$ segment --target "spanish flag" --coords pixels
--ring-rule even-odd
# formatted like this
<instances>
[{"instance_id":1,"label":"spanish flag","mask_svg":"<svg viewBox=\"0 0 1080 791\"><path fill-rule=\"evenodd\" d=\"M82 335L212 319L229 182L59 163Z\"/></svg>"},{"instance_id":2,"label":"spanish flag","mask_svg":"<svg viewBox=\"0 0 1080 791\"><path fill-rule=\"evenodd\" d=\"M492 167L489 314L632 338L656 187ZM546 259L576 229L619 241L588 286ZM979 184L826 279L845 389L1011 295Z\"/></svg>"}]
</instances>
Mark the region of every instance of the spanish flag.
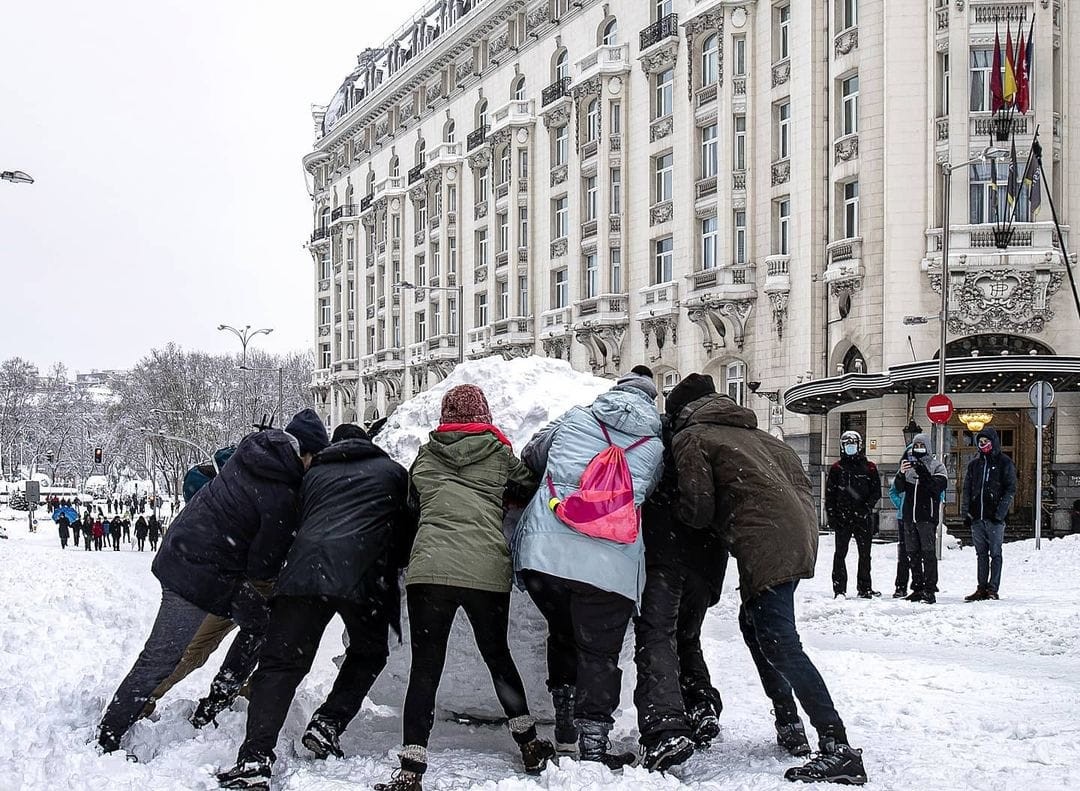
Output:
<instances>
[{"instance_id":1,"label":"spanish flag","mask_svg":"<svg viewBox=\"0 0 1080 791\"><path fill-rule=\"evenodd\" d=\"M1017 90L1014 61L1014 49L1011 34L1011 26L1007 26L1007 30L1003 95L1006 106L1010 106L1015 102Z\"/></svg>"}]
</instances>

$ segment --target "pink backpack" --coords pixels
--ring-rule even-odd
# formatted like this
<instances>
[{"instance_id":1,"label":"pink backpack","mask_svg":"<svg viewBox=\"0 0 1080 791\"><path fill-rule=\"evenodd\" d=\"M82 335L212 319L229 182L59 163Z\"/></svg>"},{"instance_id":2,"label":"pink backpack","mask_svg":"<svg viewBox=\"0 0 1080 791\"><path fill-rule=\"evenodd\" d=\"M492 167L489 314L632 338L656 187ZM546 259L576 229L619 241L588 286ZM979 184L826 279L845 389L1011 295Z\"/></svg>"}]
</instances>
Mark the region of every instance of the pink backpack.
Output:
<instances>
[{"instance_id":1,"label":"pink backpack","mask_svg":"<svg viewBox=\"0 0 1080 791\"><path fill-rule=\"evenodd\" d=\"M634 501L633 480L625 453L647 442L650 437L642 437L624 449L614 444L605 425L597 421L609 446L592 458L582 473L577 490L563 500L558 499L550 472L547 476L547 485L550 493L549 506L563 523L588 536L628 544L636 542L639 530L639 513Z\"/></svg>"}]
</instances>

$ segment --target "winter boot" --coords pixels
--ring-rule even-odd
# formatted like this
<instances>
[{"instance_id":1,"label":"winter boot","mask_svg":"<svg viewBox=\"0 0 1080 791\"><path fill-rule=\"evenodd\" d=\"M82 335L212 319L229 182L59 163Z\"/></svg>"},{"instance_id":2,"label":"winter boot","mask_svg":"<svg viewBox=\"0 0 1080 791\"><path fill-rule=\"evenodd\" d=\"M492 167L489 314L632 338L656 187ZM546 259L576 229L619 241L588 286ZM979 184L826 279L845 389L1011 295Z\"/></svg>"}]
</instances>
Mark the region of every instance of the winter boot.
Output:
<instances>
[{"instance_id":1,"label":"winter boot","mask_svg":"<svg viewBox=\"0 0 1080 791\"><path fill-rule=\"evenodd\" d=\"M964 602L969 602L982 601L988 599L986 587L979 585L973 593L964 598Z\"/></svg>"},{"instance_id":2,"label":"winter boot","mask_svg":"<svg viewBox=\"0 0 1080 791\"><path fill-rule=\"evenodd\" d=\"M801 720L796 720L795 722L783 724L776 722L777 744L794 757L803 757L811 754L811 749L807 739L804 726Z\"/></svg>"},{"instance_id":3,"label":"winter boot","mask_svg":"<svg viewBox=\"0 0 1080 791\"><path fill-rule=\"evenodd\" d=\"M692 732L691 737L697 748L703 749L709 746L720 734L720 729L717 712L713 704L704 700L692 707L688 714L691 724Z\"/></svg>"},{"instance_id":4,"label":"winter boot","mask_svg":"<svg viewBox=\"0 0 1080 791\"><path fill-rule=\"evenodd\" d=\"M534 718L528 714L511 718L507 723L512 735L520 750L526 774L536 775L541 773L549 761L555 757L556 752L554 746L547 740L538 738Z\"/></svg>"},{"instance_id":5,"label":"winter boot","mask_svg":"<svg viewBox=\"0 0 1080 791\"><path fill-rule=\"evenodd\" d=\"M200 700L191 719L191 723L196 729L200 729L211 722L215 721L217 716L231 704L232 698L218 684L212 684L209 694Z\"/></svg>"},{"instance_id":6,"label":"winter boot","mask_svg":"<svg viewBox=\"0 0 1080 791\"><path fill-rule=\"evenodd\" d=\"M331 755L342 759L343 754L339 744L339 734L335 725L328 720L315 716L309 723L301 739L302 745L309 750L319 759L324 759Z\"/></svg>"},{"instance_id":7,"label":"winter boot","mask_svg":"<svg viewBox=\"0 0 1080 791\"><path fill-rule=\"evenodd\" d=\"M557 751L563 753L571 753L577 751L578 732L574 722L575 687L571 685L558 685L551 690L555 719L554 737Z\"/></svg>"},{"instance_id":8,"label":"winter boot","mask_svg":"<svg viewBox=\"0 0 1080 791\"><path fill-rule=\"evenodd\" d=\"M999 595L997 591L989 588L986 588L986 600L992 600L996 601L1000 599Z\"/></svg>"},{"instance_id":9,"label":"winter boot","mask_svg":"<svg viewBox=\"0 0 1080 791\"><path fill-rule=\"evenodd\" d=\"M906 601L915 602L919 602L923 601L926 594L920 590L916 590L904 598Z\"/></svg>"},{"instance_id":10,"label":"winter boot","mask_svg":"<svg viewBox=\"0 0 1080 791\"><path fill-rule=\"evenodd\" d=\"M269 791L274 755L268 756L253 756L238 761L236 765L230 769L217 774L220 787L228 789L246 789L260 791Z\"/></svg>"},{"instance_id":11,"label":"winter boot","mask_svg":"<svg viewBox=\"0 0 1080 791\"><path fill-rule=\"evenodd\" d=\"M404 769L398 769L393 773L390 781L386 783L378 783L373 786L374 791L422 791L422 774Z\"/></svg>"},{"instance_id":12,"label":"winter boot","mask_svg":"<svg viewBox=\"0 0 1080 791\"><path fill-rule=\"evenodd\" d=\"M907 591L906 587L897 586L893 594L893 598L906 598L907 595Z\"/></svg>"},{"instance_id":13,"label":"winter boot","mask_svg":"<svg viewBox=\"0 0 1080 791\"><path fill-rule=\"evenodd\" d=\"M861 750L856 750L845 744L830 738L823 740L820 751L812 759L802 766L789 769L785 774L785 778L794 782L829 782L846 785L864 785L868 780L861 756Z\"/></svg>"},{"instance_id":14,"label":"winter boot","mask_svg":"<svg viewBox=\"0 0 1080 791\"><path fill-rule=\"evenodd\" d=\"M661 739L651 746L641 745L641 765L651 771L664 772L673 767L682 763L692 756L694 751L694 743L688 736L677 734Z\"/></svg>"},{"instance_id":15,"label":"winter boot","mask_svg":"<svg viewBox=\"0 0 1080 791\"><path fill-rule=\"evenodd\" d=\"M868 590L858 591L859 598L870 599L882 596L881 595L880 591Z\"/></svg>"},{"instance_id":16,"label":"winter boot","mask_svg":"<svg viewBox=\"0 0 1080 791\"><path fill-rule=\"evenodd\" d=\"M934 592L928 591L922 593L922 597L920 601L927 604L936 604L936 596Z\"/></svg>"},{"instance_id":17,"label":"winter boot","mask_svg":"<svg viewBox=\"0 0 1080 791\"><path fill-rule=\"evenodd\" d=\"M580 720L574 720L578 730L579 758L583 761L589 761L601 763L614 771L635 763L636 757L633 752L613 753L609 751L611 746L608 736L611 726L607 723L590 720Z\"/></svg>"},{"instance_id":18,"label":"winter boot","mask_svg":"<svg viewBox=\"0 0 1080 791\"><path fill-rule=\"evenodd\" d=\"M120 749L121 736L115 735L112 730L102 725L97 739L97 743L105 755L116 751Z\"/></svg>"}]
</instances>

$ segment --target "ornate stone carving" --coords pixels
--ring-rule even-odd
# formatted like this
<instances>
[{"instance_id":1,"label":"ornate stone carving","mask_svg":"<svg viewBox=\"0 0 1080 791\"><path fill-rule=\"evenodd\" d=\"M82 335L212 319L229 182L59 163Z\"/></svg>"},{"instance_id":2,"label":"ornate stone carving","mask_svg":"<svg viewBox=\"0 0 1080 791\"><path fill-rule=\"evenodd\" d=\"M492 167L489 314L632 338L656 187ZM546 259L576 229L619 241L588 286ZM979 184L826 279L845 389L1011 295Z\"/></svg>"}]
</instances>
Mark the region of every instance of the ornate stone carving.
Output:
<instances>
[{"instance_id":1,"label":"ornate stone carving","mask_svg":"<svg viewBox=\"0 0 1080 791\"><path fill-rule=\"evenodd\" d=\"M546 128L555 128L564 126L569 122L570 116L570 108L568 102L562 102L543 114L544 123Z\"/></svg>"},{"instance_id":2,"label":"ornate stone carving","mask_svg":"<svg viewBox=\"0 0 1080 791\"><path fill-rule=\"evenodd\" d=\"M482 219L488 215L488 201L481 201L475 205L474 212L474 219Z\"/></svg>"},{"instance_id":3,"label":"ornate stone carving","mask_svg":"<svg viewBox=\"0 0 1080 791\"><path fill-rule=\"evenodd\" d=\"M375 133L376 140L380 140L388 134L389 130L389 119L385 117L376 122Z\"/></svg>"},{"instance_id":4,"label":"ornate stone carving","mask_svg":"<svg viewBox=\"0 0 1080 791\"><path fill-rule=\"evenodd\" d=\"M857 134L851 134L837 140L835 144L835 162L837 163L850 161L858 157L859 149L859 139Z\"/></svg>"},{"instance_id":5,"label":"ornate stone carving","mask_svg":"<svg viewBox=\"0 0 1080 791\"><path fill-rule=\"evenodd\" d=\"M778 338L782 339L787 316L789 291L769 291L768 296L771 304L773 321L777 332Z\"/></svg>"},{"instance_id":6,"label":"ornate stone carving","mask_svg":"<svg viewBox=\"0 0 1080 791\"><path fill-rule=\"evenodd\" d=\"M719 297L707 295L687 306L687 315L690 321L698 325L702 332L703 340L703 347L707 353L711 353L716 349L725 347L729 327L736 347L741 350L744 342L745 326L753 306L753 299L723 299Z\"/></svg>"},{"instance_id":7,"label":"ornate stone carving","mask_svg":"<svg viewBox=\"0 0 1080 791\"><path fill-rule=\"evenodd\" d=\"M548 4L545 2L529 12L526 18L526 26L530 34L536 28L549 21L550 17Z\"/></svg>"},{"instance_id":8,"label":"ornate stone carving","mask_svg":"<svg viewBox=\"0 0 1080 791\"><path fill-rule=\"evenodd\" d=\"M568 169L566 165L562 165L556 167L551 170L550 185L553 187L566 181L568 174Z\"/></svg>"},{"instance_id":9,"label":"ornate stone carving","mask_svg":"<svg viewBox=\"0 0 1080 791\"><path fill-rule=\"evenodd\" d=\"M509 360L531 356L534 348L532 343L513 343L501 345L497 348L497 352L503 359Z\"/></svg>"},{"instance_id":10,"label":"ornate stone carving","mask_svg":"<svg viewBox=\"0 0 1080 791\"><path fill-rule=\"evenodd\" d=\"M509 43L509 31L504 31L503 33L492 40L489 44L489 56L493 59L495 58L506 49Z\"/></svg>"},{"instance_id":11,"label":"ornate stone carving","mask_svg":"<svg viewBox=\"0 0 1080 791\"><path fill-rule=\"evenodd\" d=\"M771 167L771 183L773 187L781 184L787 183L790 177L790 160L785 159L778 162L774 162Z\"/></svg>"},{"instance_id":12,"label":"ornate stone carving","mask_svg":"<svg viewBox=\"0 0 1080 791\"><path fill-rule=\"evenodd\" d=\"M511 134L511 130L508 128L504 128L488 136L487 141L491 148L495 149L510 142Z\"/></svg>"},{"instance_id":13,"label":"ornate stone carving","mask_svg":"<svg viewBox=\"0 0 1080 791\"><path fill-rule=\"evenodd\" d=\"M580 102L583 97L600 95L602 84L600 76L597 75L581 83L573 88L573 92L574 98Z\"/></svg>"},{"instance_id":14,"label":"ornate stone carving","mask_svg":"<svg viewBox=\"0 0 1080 791\"><path fill-rule=\"evenodd\" d=\"M655 362L662 356L669 337L672 345L677 344L677 334L678 320L676 315L663 316L640 320L644 341L645 348L650 350L650 341L655 347L655 354L649 354L650 361Z\"/></svg>"},{"instance_id":15,"label":"ornate stone carving","mask_svg":"<svg viewBox=\"0 0 1080 791\"><path fill-rule=\"evenodd\" d=\"M567 238L561 238L552 242L550 248L550 257L557 258L566 255L568 250Z\"/></svg>"},{"instance_id":16,"label":"ornate stone carving","mask_svg":"<svg viewBox=\"0 0 1080 791\"><path fill-rule=\"evenodd\" d=\"M475 150L468 158L468 163L473 170L486 168L490 164L491 158L491 153L488 147L484 146Z\"/></svg>"},{"instance_id":17,"label":"ornate stone carving","mask_svg":"<svg viewBox=\"0 0 1080 791\"><path fill-rule=\"evenodd\" d=\"M673 216L673 201L665 201L654 205L650 209L650 226L654 226L671 220Z\"/></svg>"},{"instance_id":18,"label":"ornate stone carving","mask_svg":"<svg viewBox=\"0 0 1080 791\"><path fill-rule=\"evenodd\" d=\"M840 57L849 53L858 48L858 27L853 27L839 34L835 40L835 56Z\"/></svg>"},{"instance_id":19,"label":"ornate stone carving","mask_svg":"<svg viewBox=\"0 0 1080 791\"><path fill-rule=\"evenodd\" d=\"M698 37L707 32L718 32L718 85L722 85L723 75L723 28L724 22L723 13L719 10L714 10L699 15L686 24L686 34L688 54L687 58L688 80L688 98L692 101L695 88L694 78L695 44Z\"/></svg>"},{"instance_id":20,"label":"ornate stone carving","mask_svg":"<svg viewBox=\"0 0 1080 791\"><path fill-rule=\"evenodd\" d=\"M678 38L671 38L665 43L656 47L640 58L641 67L648 76L674 66L677 60L679 42Z\"/></svg>"},{"instance_id":21,"label":"ornate stone carving","mask_svg":"<svg viewBox=\"0 0 1080 791\"><path fill-rule=\"evenodd\" d=\"M569 360L570 337L565 335L546 338L541 341L545 356Z\"/></svg>"},{"instance_id":22,"label":"ornate stone carving","mask_svg":"<svg viewBox=\"0 0 1080 791\"><path fill-rule=\"evenodd\" d=\"M471 53L467 58L455 65L455 80L459 85L474 75L475 67L475 59Z\"/></svg>"},{"instance_id":23,"label":"ornate stone carving","mask_svg":"<svg viewBox=\"0 0 1080 791\"><path fill-rule=\"evenodd\" d=\"M427 199L427 188L426 183L420 183L409 190L408 195L411 202L416 206Z\"/></svg>"},{"instance_id":24,"label":"ornate stone carving","mask_svg":"<svg viewBox=\"0 0 1080 791\"><path fill-rule=\"evenodd\" d=\"M650 142L654 142L670 135L673 129L673 116L669 115L653 122L650 127Z\"/></svg>"},{"instance_id":25,"label":"ornate stone carving","mask_svg":"<svg viewBox=\"0 0 1080 791\"><path fill-rule=\"evenodd\" d=\"M786 59L778 63L773 66L771 72L771 82L773 89L788 82L790 78L790 61Z\"/></svg>"},{"instance_id":26,"label":"ornate stone carving","mask_svg":"<svg viewBox=\"0 0 1080 791\"><path fill-rule=\"evenodd\" d=\"M1063 284L1062 272L1045 269L1029 270L1000 268L996 269L975 269L950 276L950 301L949 330L957 334L979 332L1040 333L1055 315L1050 305L1050 300ZM941 294L940 269L929 274L931 286L936 293Z\"/></svg>"},{"instance_id":27,"label":"ornate stone carving","mask_svg":"<svg viewBox=\"0 0 1080 791\"><path fill-rule=\"evenodd\" d=\"M326 337L330 335L330 325L321 325L319 329L319 337Z\"/></svg>"},{"instance_id":28,"label":"ornate stone carving","mask_svg":"<svg viewBox=\"0 0 1080 791\"><path fill-rule=\"evenodd\" d=\"M426 101L429 106L434 105L442 96L443 91L441 81L437 81L427 85L425 95Z\"/></svg>"},{"instance_id":29,"label":"ornate stone carving","mask_svg":"<svg viewBox=\"0 0 1080 791\"><path fill-rule=\"evenodd\" d=\"M400 111L399 116L403 124L408 120L413 118L415 114L415 104L414 100L410 98L409 100L403 103L400 107Z\"/></svg>"},{"instance_id":30,"label":"ornate stone carving","mask_svg":"<svg viewBox=\"0 0 1080 791\"><path fill-rule=\"evenodd\" d=\"M621 345L627 329L627 324L605 324L593 326L582 326L575 328L575 336L578 342L585 346L589 354L589 364L594 374L611 373L617 372L621 363Z\"/></svg>"}]
</instances>

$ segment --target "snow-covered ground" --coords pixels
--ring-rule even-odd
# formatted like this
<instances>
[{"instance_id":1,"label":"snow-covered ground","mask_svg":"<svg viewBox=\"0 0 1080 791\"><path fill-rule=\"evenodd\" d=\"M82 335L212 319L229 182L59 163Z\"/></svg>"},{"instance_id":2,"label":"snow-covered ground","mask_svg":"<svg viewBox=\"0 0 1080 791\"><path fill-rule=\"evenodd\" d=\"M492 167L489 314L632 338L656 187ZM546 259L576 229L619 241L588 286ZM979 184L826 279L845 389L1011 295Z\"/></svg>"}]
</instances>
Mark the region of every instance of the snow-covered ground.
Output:
<instances>
[{"instance_id":1,"label":"snow-covered ground","mask_svg":"<svg viewBox=\"0 0 1080 791\"><path fill-rule=\"evenodd\" d=\"M1007 544L1001 601L965 605L961 598L974 588L975 556L971 548L946 551L936 607L887 599L895 563L895 545L876 546L876 582L887 598L832 600L830 581L832 537L822 537L817 577L799 586L797 606L803 641L826 678L854 745L863 748L871 789L908 791L1076 791L1080 780L1080 535L1045 543L1038 553L1031 542ZM231 765L244 734L245 701L219 717L219 727L195 731L186 720L219 665L228 644L159 703L157 718L136 724L124 745L141 760L130 764L120 754L101 758L88 744L104 706L144 644L161 595L146 552L61 550L52 523L41 518L39 533L27 534L26 514L0 509L10 539L0 541L0 789L213 789L215 770ZM791 788L782 771L796 763L776 749L769 707L737 628L738 596L731 567L729 588L705 621L703 647L724 700L723 739L665 777L634 767L618 775L566 759L537 778L525 778L509 735L501 728L465 726L445 719L448 711L495 714L499 706L468 631L458 618L439 695L440 716L431 740L426 788L438 791L478 788L485 791L697 789L756 791ZM307 791L370 787L394 770L409 657L408 645L392 644L389 665L342 740L347 759L317 762L297 743L302 729L331 686L341 648L342 625L336 620L328 630L312 672L301 686L277 748L274 788ZM531 432L573 403L583 403L609 384L574 373L563 362L480 362L459 370L460 381L476 381L487 390L495 417L519 449ZM542 622L526 596L515 595L511 643L537 716L550 719L550 702L545 692ZM441 389L404 406L381 441L406 463L436 420ZM623 692L613 737L628 748L635 744L634 671L629 633L623 652ZM854 546L848 566L854 576Z\"/></svg>"}]
</instances>

